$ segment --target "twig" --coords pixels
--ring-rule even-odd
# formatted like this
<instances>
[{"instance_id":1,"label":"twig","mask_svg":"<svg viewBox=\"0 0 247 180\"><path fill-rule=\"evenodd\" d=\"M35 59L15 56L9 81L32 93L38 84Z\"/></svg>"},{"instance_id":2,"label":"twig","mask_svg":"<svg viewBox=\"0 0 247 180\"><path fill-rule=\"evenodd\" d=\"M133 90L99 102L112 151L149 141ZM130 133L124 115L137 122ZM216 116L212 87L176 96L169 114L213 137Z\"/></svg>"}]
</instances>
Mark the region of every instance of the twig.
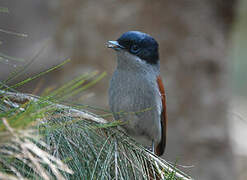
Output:
<instances>
[{"instance_id":1,"label":"twig","mask_svg":"<svg viewBox=\"0 0 247 180\"><path fill-rule=\"evenodd\" d=\"M95 115L89 112L84 110L80 110L64 105L54 103L46 100L45 102L50 104L50 105L60 109L65 109L69 111L71 117L79 117L84 119L93 121L99 123L107 123L107 121L106 120ZM40 101L40 97L29 94L18 93L12 92L8 92L0 90L0 96L7 97L14 102L15 108L18 107L15 105L19 104L23 104L29 101L38 102ZM10 104L11 103L7 104L10 105Z\"/></svg>"}]
</instances>

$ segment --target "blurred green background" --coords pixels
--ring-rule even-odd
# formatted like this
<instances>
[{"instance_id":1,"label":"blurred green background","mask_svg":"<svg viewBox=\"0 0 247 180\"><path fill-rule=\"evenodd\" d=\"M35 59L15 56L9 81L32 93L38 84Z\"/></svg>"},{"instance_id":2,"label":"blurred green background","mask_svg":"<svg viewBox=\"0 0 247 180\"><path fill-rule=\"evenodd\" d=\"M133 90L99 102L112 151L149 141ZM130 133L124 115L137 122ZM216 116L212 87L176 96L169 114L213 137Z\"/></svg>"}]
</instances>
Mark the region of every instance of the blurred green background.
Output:
<instances>
[{"instance_id":1,"label":"blurred green background","mask_svg":"<svg viewBox=\"0 0 247 180\"><path fill-rule=\"evenodd\" d=\"M235 95L247 96L247 81L246 83L247 77L247 50L246 52L247 44L247 1L242 0L239 5L238 7L237 14L237 18L235 19L234 26L232 34L232 42L233 40L232 50L231 55L232 53L233 67L233 86L232 86Z\"/></svg>"}]
</instances>

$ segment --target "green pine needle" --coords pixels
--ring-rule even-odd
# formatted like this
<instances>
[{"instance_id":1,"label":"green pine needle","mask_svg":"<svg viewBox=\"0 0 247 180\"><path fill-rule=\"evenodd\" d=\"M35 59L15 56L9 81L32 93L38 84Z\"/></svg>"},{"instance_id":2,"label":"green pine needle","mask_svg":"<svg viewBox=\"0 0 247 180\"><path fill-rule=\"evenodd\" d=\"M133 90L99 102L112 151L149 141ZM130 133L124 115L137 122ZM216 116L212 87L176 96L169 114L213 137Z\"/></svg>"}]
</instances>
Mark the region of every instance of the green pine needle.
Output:
<instances>
[{"instance_id":1,"label":"green pine needle","mask_svg":"<svg viewBox=\"0 0 247 180\"><path fill-rule=\"evenodd\" d=\"M60 101L77 94L81 92L95 84L104 77L106 73L100 73L94 72L82 75L47 95L42 97L37 97L16 92L6 92L6 89L10 89L6 85L2 85L2 91L0 88L0 177L11 177L33 179L117 179L152 179L164 178L167 180L176 180L180 179L189 180L191 178L166 161L154 155L132 139L122 131L117 128L124 123L118 121L108 122L93 114L82 109L78 109L79 106L68 105L66 106L59 103ZM10 88L17 87L34 79L59 67L67 62L66 60L64 63L19 83Z\"/></svg>"}]
</instances>

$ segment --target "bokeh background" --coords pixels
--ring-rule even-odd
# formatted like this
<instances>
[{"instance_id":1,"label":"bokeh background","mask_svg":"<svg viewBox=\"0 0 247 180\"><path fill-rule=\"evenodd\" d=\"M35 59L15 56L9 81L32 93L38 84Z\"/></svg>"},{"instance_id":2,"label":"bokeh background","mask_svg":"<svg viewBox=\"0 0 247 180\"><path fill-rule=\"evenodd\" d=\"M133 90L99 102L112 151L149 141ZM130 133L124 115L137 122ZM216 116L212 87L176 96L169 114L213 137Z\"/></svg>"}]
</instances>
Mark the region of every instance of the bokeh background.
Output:
<instances>
[{"instance_id":1,"label":"bokeh background","mask_svg":"<svg viewBox=\"0 0 247 180\"><path fill-rule=\"evenodd\" d=\"M139 30L152 35L160 43L161 73L166 88L168 99L168 116L169 120L167 149L163 158L179 165L181 169L192 175L195 179L206 180L247 180L247 174L247 77L247 53L246 49L247 45L247 1L241 0L159 0L153 1L141 0L99 0L21 0L1 0L0 7L7 7L9 12L0 12L0 80L6 80L14 70L32 62L21 76L9 83L15 83L22 79L43 71L61 62L67 58L71 58L71 62L61 68L19 88L23 92L38 94L42 94L44 89L57 87L81 74L94 71L107 72L107 76L101 81L83 93L81 98L72 99L72 101L104 109L108 109L107 91L110 78L116 64L114 52L105 47L105 41L110 40L115 40L124 32L131 30ZM26 34L23 36L7 32L6 30Z\"/></svg>"}]
</instances>

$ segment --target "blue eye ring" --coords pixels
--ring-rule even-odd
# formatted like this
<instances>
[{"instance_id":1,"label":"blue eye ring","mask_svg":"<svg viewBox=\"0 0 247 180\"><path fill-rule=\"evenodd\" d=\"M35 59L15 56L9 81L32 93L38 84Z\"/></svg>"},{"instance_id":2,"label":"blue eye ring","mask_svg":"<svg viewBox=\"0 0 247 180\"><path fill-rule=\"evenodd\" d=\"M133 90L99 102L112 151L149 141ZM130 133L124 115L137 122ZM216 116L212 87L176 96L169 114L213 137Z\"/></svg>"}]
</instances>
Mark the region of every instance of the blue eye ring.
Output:
<instances>
[{"instance_id":1,"label":"blue eye ring","mask_svg":"<svg viewBox=\"0 0 247 180\"><path fill-rule=\"evenodd\" d=\"M134 54L138 53L138 52L140 49L138 45L134 44L133 44L130 49L130 52Z\"/></svg>"}]
</instances>

